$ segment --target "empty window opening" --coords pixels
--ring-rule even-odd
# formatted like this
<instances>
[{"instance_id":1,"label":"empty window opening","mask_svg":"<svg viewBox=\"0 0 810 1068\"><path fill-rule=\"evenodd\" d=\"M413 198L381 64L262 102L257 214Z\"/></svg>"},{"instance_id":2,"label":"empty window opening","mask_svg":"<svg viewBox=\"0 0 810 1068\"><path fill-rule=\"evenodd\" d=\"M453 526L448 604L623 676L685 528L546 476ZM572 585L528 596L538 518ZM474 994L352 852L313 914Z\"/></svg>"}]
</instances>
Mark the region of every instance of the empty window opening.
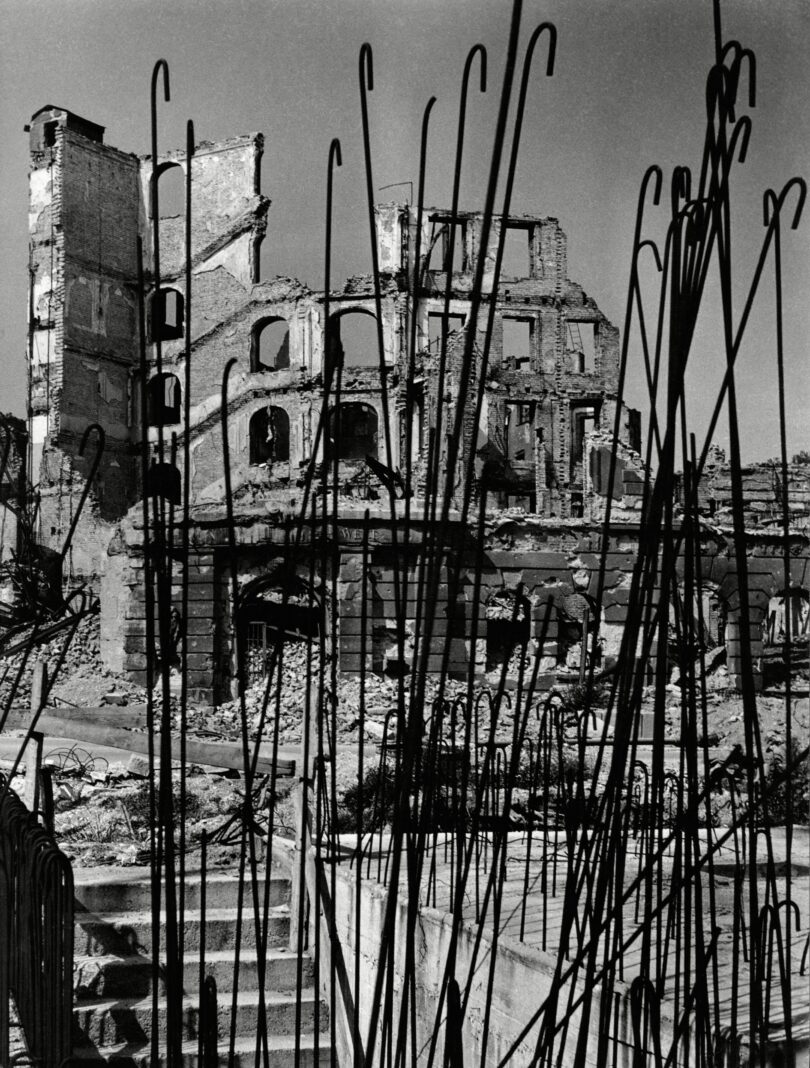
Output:
<instances>
[{"instance_id":1,"label":"empty window opening","mask_svg":"<svg viewBox=\"0 0 810 1068\"><path fill-rule=\"evenodd\" d=\"M289 368L290 364L289 328L286 320L282 318L273 318L261 321L254 326L252 333L251 367L253 371L279 370Z\"/></svg>"},{"instance_id":2,"label":"empty window opening","mask_svg":"<svg viewBox=\"0 0 810 1068\"><path fill-rule=\"evenodd\" d=\"M578 474L581 478L581 469L578 473L574 470L582 465L584 454L584 448L586 435L596 429L596 410L594 406L571 408L571 467L572 475Z\"/></svg>"},{"instance_id":3,"label":"empty window opening","mask_svg":"<svg viewBox=\"0 0 810 1068\"><path fill-rule=\"evenodd\" d=\"M181 504L181 475L179 470L175 465L168 462L153 463L148 472L148 492L150 496L164 499L167 503L177 506Z\"/></svg>"},{"instance_id":4,"label":"empty window opening","mask_svg":"<svg viewBox=\"0 0 810 1068\"><path fill-rule=\"evenodd\" d=\"M507 226L504 237L501 279L521 279L530 277L529 246L529 230L522 227Z\"/></svg>"},{"instance_id":5,"label":"empty window opening","mask_svg":"<svg viewBox=\"0 0 810 1068\"><path fill-rule=\"evenodd\" d=\"M422 453L424 442L425 401L423 383L414 384L411 390L406 417L407 423L403 428L403 441L407 441L407 434L410 430L411 452L411 462L416 464Z\"/></svg>"},{"instance_id":6,"label":"empty window opening","mask_svg":"<svg viewBox=\"0 0 810 1068\"><path fill-rule=\"evenodd\" d=\"M535 437L534 431L535 413L535 402L527 402L507 403L505 411L505 431L504 435L507 459L517 462L530 462L534 460L533 445Z\"/></svg>"},{"instance_id":7,"label":"empty window opening","mask_svg":"<svg viewBox=\"0 0 810 1068\"><path fill-rule=\"evenodd\" d=\"M179 291L169 288L162 288L153 294L151 302L150 335L152 340L172 340L182 338L184 330L184 297Z\"/></svg>"},{"instance_id":8,"label":"empty window opening","mask_svg":"<svg viewBox=\"0 0 810 1068\"><path fill-rule=\"evenodd\" d=\"M361 460L368 456L378 459L378 418L375 409L367 404L356 402L340 404L338 413L333 409L330 416L328 447L328 456L332 459L336 457L341 460Z\"/></svg>"},{"instance_id":9,"label":"empty window opening","mask_svg":"<svg viewBox=\"0 0 810 1068\"><path fill-rule=\"evenodd\" d=\"M185 216L185 189L186 179L184 170L179 164L169 163L160 166L158 170L158 211L160 220Z\"/></svg>"},{"instance_id":10,"label":"empty window opening","mask_svg":"<svg viewBox=\"0 0 810 1068\"><path fill-rule=\"evenodd\" d=\"M288 585L264 585L245 599L240 611L240 617L246 620L245 629L246 666L249 683L255 683L268 673L275 652L278 657L280 644L310 640L319 636L321 620L321 606L317 599L301 580L292 579Z\"/></svg>"},{"instance_id":11,"label":"empty window opening","mask_svg":"<svg viewBox=\"0 0 810 1068\"><path fill-rule=\"evenodd\" d=\"M807 591L797 586L772 597L769 601L763 627L763 639L765 646L778 646L787 642L806 641L810 628L810 596Z\"/></svg>"},{"instance_id":12,"label":"empty window opening","mask_svg":"<svg viewBox=\"0 0 810 1068\"><path fill-rule=\"evenodd\" d=\"M442 272L461 273L466 269L466 223L446 220L442 223L439 239L439 250L441 258L441 265L440 269Z\"/></svg>"},{"instance_id":13,"label":"empty window opening","mask_svg":"<svg viewBox=\"0 0 810 1068\"><path fill-rule=\"evenodd\" d=\"M249 427L249 463L253 466L289 461L290 451L290 429L289 416L284 409L274 406L258 409L251 417Z\"/></svg>"},{"instance_id":14,"label":"empty window opening","mask_svg":"<svg viewBox=\"0 0 810 1068\"><path fill-rule=\"evenodd\" d=\"M520 508L529 513L534 513L536 510L536 494L505 494L506 508Z\"/></svg>"},{"instance_id":15,"label":"empty window opening","mask_svg":"<svg viewBox=\"0 0 810 1068\"><path fill-rule=\"evenodd\" d=\"M450 314L446 317L441 313L429 313L428 320L429 350L433 353L441 353L442 339L444 334L449 338L452 333L462 331L465 323L465 316Z\"/></svg>"},{"instance_id":16,"label":"empty window opening","mask_svg":"<svg viewBox=\"0 0 810 1068\"><path fill-rule=\"evenodd\" d=\"M570 358L570 370L576 373L594 373L596 363L596 334L597 324L590 322L568 320L566 334L566 350Z\"/></svg>"},{"instance_id":17,"label":"empty window opening","mask_svg":"<svg viewBox=\"0 0 810 1068\"><path fill-rule=\"evenodd\" d=\"M507 674L518 674L521 656L525 651L530 639L531 618L530 603L526 597L507 590L494 593L489 599L486 608L487 631L486 644L486 671L501 670L507 664Z\"/></svg>"},{"instance_id":18,"label":"empty window opening","mask_svg":"<svg viewBox=\"0 0 810 1068\"><path fill-rule=\"evenodd\" d=\"M150 426L163 426L176 424L180 422L181 405L181 388L179 379L176 375L169 373L162 373L151 378L147 385L148 422Z\"/></svg>"},{"instance_id":19,"label":"empty window opening","mask_svg":"<svg viewBox=\"0 0 810 1068\"><path fill-rule=\"evenodd\" d=\"M58 127L58 121L52 121L44 123L44 147L54 147L56 136L56 131Z\"/></svg>"},{"instance_id":20,"label":"empty window opening","mask_svg":"<svg viewBox=\"0 0 810 1068\"><path fill-rule=\"evenodd\" d=\"M693 592L693 628L699 648L706 652L725 646L727 619L727 606L714 588L702 587ZM699 651L695 650L695 658Z\"/></svg>"},{"instance_id":21,"label":"empty window opening","mask_svg":"<svg viewBox=\"0 0 810 1068\"><path fill-rule=\"evenodd\" d=\"M379 350L376 318L372 313L363 311L350 311L332 317L331 337L333 354L347 367L365 367L374 368L379 367Z\"/></svg>"},{"instance_id":22,"label":"empty window opening","mask_svg":"<svg viewBox=\"0 0 810 1068\"><path fill-rule=\"evenodd\" d=\"M502 321L503 335L502 355L504 364L510 369L525 371L529 371L531 363L531 349L532 321L504 317Z\"/></svg>"}]
</instances>

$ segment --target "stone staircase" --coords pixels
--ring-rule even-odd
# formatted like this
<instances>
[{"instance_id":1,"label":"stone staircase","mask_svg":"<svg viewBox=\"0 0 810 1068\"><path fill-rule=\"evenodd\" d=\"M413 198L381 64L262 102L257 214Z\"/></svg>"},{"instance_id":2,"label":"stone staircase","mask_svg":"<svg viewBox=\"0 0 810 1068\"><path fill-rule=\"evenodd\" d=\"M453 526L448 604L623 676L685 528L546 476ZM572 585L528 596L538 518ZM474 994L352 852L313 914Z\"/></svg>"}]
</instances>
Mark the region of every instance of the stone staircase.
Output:
<instances>
[{"instance_id":1,"label":"stone staircase","mask_svg":"<svg viewBox=\"0 0 810 1068\"><path fill-rule=\"evenodd\" d=\"M74 1054L71 1066L107 1063L123 1068L156 1068L165 1063L166 1002L163 976L159 976L157 1024L161 1059L156 1063L150 1058L153 1000L151 959L152 929L150 884L148 869L76 871L74 977ZM270 880L268 942L265 958L265 1006L270 1068L307 1068L331 1064L328 1009L316 996L313 981L313 962L307 955L302 961L300 1034L296 1044L296 1015L297 955L290 947L290 877L274 873ZM232 874L217 872L206 877L205 972L216 981L219 1064L245 1068L255 1066L256 1034L261 1004L252 901L247 884L242 920L234 1059L229 1062L238 888L238 881ZM188 873L186 878L183 1025L183 1065L198 1065L200 932L200 873ZM264 899L264 881L259 884L260 902ZM319 1031L316 1054L315 1028Z\"/></svg>"}]
</instances>

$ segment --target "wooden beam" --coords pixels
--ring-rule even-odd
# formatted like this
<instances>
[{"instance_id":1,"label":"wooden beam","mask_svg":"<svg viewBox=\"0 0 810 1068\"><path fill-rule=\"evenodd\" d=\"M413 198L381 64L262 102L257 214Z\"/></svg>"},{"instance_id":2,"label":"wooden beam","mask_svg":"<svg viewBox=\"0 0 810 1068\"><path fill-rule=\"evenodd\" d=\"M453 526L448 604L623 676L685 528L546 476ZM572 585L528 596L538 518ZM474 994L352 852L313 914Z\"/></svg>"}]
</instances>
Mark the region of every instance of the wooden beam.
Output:
<instances>
[{"instance_id":1,"label":"wooden beam","mask_svg":"<svg viewBox=\"0 0 810 1068\"><path fill-rule=\"evenodd\" d=\"M62 738L120 749L124 752L148 755L149 741L147 734L125 729L124 727L95 722L92 717L96 709L70 709L71 713L83 712L86 718L81 719L77 716L63 717L64 709L51 709L40 715L37 724L37 731L46 736ZM185 751L187 763L243 771L243 751L241 743L208 743L186 738ZM11 711L5 729L28 729L31 721L30 713ZM284 777L294 776L296 760L288 756L279 756L277 763L277 776ZM273 763L269 758L260 756L256 767L257 775L271 774ZM180 760L180 738L174 738L172 742L172 759ZM160 732L154 732L154 749L157 754L160 750ZM112 710L104 708L105 714Z\"/></svg>"}]
</instances>

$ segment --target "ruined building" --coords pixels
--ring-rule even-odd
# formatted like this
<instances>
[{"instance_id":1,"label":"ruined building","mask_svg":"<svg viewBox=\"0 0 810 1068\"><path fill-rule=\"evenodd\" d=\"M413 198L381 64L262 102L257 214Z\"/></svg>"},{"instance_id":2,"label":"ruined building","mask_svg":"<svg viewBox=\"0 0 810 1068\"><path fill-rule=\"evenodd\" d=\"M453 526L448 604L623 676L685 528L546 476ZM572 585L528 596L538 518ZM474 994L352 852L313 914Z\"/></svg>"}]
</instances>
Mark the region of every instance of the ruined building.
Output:
<instances>
[{"instance_id":1,"label":"ruined building","mask_svg":"<svg viewBox=\"0 0 810 1068\"><path fill-rule=\"evenodd\" d=\"M66 566L100 587L109 665L141 677L145 666L144 615L138 569L141 434L177 441L176 462L167 476L179 489L187 404L189 420L193 617L187 621L189 685L208 698L226 693L233 679L225 522L221 395L224 367L235 358L228 386L228 431L243 618L255 643L273 622L272 588L284 541L284 524L300 508L303 476L312 461L340 460L341 667L354 671L365 654L371 670L385 670L391 655L386 473L406 470L405 450L410 439L413 484L401 487L417 511L438 410L457 399L463 330L474 330L472 350L480 362L501 226L508 227L479 425L465 427L463 460L495 509L507 509L488 541L483 597L503 598L520 581L528 596L519 617L534 629L550 594L564 606L545 651L547 674L565 666L572 642L563 640L565 621L582 624L584 598L591 597L617 412L619 333L568 274L565 235L556 219L530 216L496 218L486 248L481 248L481 214L425 210L419 244L424 257L415 293L416 211L404 204L376 208L386 391L381 380L372 278L355 276L330 295L330 324L325 323L324 295L291 278L259 279L259 245L273 239L261 183L262 135L197 145L192 161L191 312L184 279L184 152L159 158L161 289L151 284L151 162L104 144L103 128L50 104L33 115L30 128L30 470L39 492L39 537L43 546L59 547L70 524L80 489L93 467L98 440L86 427L94 422L105 431L105 447ZM639 413L622 408L614 496L626 532L616 550L626 552L601 622L611 649L625 614L633 551L633 522L643 494ZM462 672L472 658L484 672L497 652L498 640L469 641L469 606L447 606L449 634L455 635L450 667ZM366 508L380 516L370 574L359 576L360 519ZM146 384L140 376L138 238L146 267ZM341 368L339 404L326 414L323 441L315 443L329 365ZM478 323L468 324L474 267L485 258L483 300ZM359 640L357 583L372 584L367 633ZM414 389L405 391L413 314L416 322ZM191 330L190 393L186 398L185 331ZM437 355L445 345L448 371L440 394ZM453 272L449 316L443 315L446 272ZM163 348L160 374L154 365L157 339Z\"/></svg>"}]
</instances>

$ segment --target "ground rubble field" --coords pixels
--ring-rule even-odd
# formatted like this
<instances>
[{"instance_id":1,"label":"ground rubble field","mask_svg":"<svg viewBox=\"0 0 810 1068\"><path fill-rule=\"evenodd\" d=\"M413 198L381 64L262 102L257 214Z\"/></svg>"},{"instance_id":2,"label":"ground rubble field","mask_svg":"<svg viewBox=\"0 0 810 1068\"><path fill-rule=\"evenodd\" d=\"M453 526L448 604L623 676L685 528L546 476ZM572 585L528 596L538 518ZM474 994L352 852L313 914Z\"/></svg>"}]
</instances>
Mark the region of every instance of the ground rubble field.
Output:
<instances>
[{"instance_id":1,"label":"ground rubble field","mask_svg":"<svg viewBox=\"0 0 810 1068\"><path fill-rule=\"evenodd\" d=\"M95 755L92 746L79 741L48 746L47 738L42 758L52 770L55 833L64 851L78 866L143 864L148 858L152 807L148 759L121 751L120 762ZM244 701L232 700L216 708L188 703L184 713L180 712L179 676L173 671L170 697L173 729L201 741L240 742L243 713L253 748L260 732L263 752L271 746L275 735L286 753L301 746L308 680L319 677L318 655L299 643L286 647L280 678L260 679L246 690ZM146 704L147 691L105 668L100 661L98 616L81 619L74 633L64 632L26 657L22 653L0 660L0 699L2 707L29 708L33 662L42 658L56 674L49 695L49 705L94 708L113 698L123 728L144 733L144 726L132 726L131 707ZM336 672L335 760L325 773L339 809L362 775L380 765L385 724L395 734L399 687L396 680L369 674L362 680ZM178 763L172 767L175 812L184 811L184 847L197 851L204 831L209 839L211 864L228 864L238 856L240 845L239 814L244 808L244 781L238 772L190 764L181 787ZM746 745L742 696L728 691L712 690L706 698L706 739L713 757L721 759L735 747ZM295 832L290 778L277 778L272 806L268 778L260 775L253 785L252 809L266 832L271 808L274 832L289 837ZM785 696L778 694L756 695L759 731L766 762L783 760L786 741ZM682 694L673 683L666 690L665 722L668 765L677 771ZM793 746L807 746L810 729L806 681L791 701ZM495 733L497 740L509 744L515 730L512 700L504 700ZM562 688L556 700L567 709L569 725L577 715L577 687ZM544 696L528 716L527 742L535 743ZM795 814L805 812L809 792L806 769L801 773ZM565 759L568 765L577 761L576 730L566 731ZM587 737L598 738L604 723L604 710L594 708ZM449 680L443 694L449 701L466 692L466 683ZM488 702L482 702L479 738L489 737ZM525 780L515 793L516 809L525 811L528 800ZM433 680L426 688L424 708L430 711L439 688ZM465 721L459 713L455 724L456 746L464 743ZM653 714L655 707L653 691L647 690L642 711ZM158 712L162 706L159 684L152 698ZM585 762L587 775L596 752L592 747ZM11 785L21 793L23 780L19 775ZM361 739L361 700L365 730ZM0 759L0 773L11 768ZM449 718L443 739L449 740ZM10 733L23 740L23 730Z\"/></svg>"}]
</instances>

